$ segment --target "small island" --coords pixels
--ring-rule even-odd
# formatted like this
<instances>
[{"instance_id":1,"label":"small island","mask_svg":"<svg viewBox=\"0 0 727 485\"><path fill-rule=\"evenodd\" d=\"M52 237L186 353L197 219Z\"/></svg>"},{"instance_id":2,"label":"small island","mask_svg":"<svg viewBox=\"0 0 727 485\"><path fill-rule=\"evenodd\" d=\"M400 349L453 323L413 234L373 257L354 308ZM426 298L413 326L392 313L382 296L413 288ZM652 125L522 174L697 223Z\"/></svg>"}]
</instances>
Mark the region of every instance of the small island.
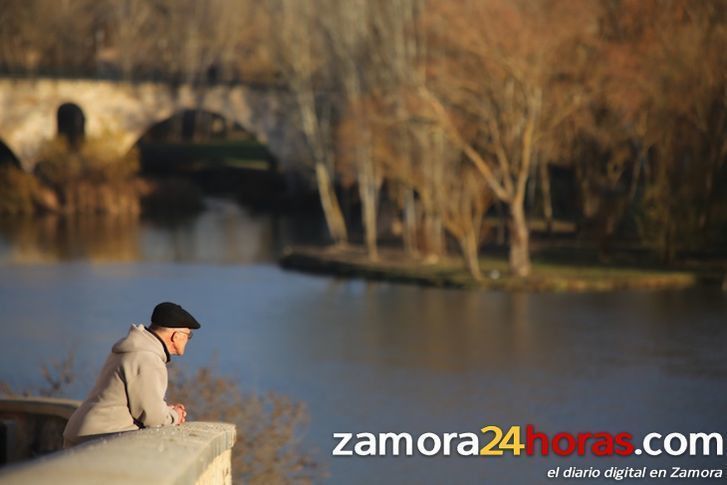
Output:
<instances>
[{"instance_id":1,"label":"small island","mask_svg":"<svg viewBox=\"0 0 727 485\"><path fill-rule=\"evenodd\" d=\"M483 276L478 280L472 277L462 260L454 257L447 257L435 263L427 263L407 257L403 251L395 249L381 249L378 261L370 261L364 248L351 246L341 247L289 247L280 259L281 267L312 273L372 280L418 284L422 286L517 291L590 292L635 289L682 289L703 283L719 284L718 272L697 268L685 269L664 269L652 266L598 264L594 263L569 263L546 251L543 255L534 257L531 274L525 278L510 274L507 261L504 257L485 256L478 258Z\"/></svg>"}]
</instances>

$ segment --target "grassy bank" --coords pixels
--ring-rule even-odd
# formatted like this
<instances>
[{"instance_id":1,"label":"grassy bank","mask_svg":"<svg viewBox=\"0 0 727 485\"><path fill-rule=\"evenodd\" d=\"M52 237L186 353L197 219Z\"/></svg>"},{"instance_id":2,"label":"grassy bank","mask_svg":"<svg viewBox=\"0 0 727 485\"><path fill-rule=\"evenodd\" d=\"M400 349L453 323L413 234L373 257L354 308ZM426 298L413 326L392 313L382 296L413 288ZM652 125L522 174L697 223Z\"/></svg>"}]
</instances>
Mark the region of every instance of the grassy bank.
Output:
<instances>
[{"instance_id":1,"label":"grassy bank","mask_svg":"<svg viewBox=\"0 0 727 485\"><path fill-rule=\"evenodd\" d=\"M344 249L303 247L287 249L280 262L284 268L313 273L386 281L412 283L429 286L460 288L480 288L519 291L563 291L570 292L609 291L623 289L651 289L684 288L696 285L702 276L696 271L666 270L657 268L604 266L596 264L569 264L545 258L534 258L531 277L526 278L510 277L507 259L494 257L481 257L480 262L483 273L483 281L475 281L469 274L460 259L448 258L433 264L425 264L420 260L409 258L399 249L382 249L379 262L370 262L362 247L348 247Z\"/></svg>"}]
</instances>

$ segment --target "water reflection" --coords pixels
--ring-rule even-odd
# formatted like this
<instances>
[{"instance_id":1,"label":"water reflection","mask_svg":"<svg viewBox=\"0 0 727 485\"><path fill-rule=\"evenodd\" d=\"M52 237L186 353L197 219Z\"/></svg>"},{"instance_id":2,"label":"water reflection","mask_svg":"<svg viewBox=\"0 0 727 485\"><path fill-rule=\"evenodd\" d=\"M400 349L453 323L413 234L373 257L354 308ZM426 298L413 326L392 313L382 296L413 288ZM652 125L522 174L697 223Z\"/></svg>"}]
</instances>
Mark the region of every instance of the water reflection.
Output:
<instances>
[{"instance_id":1,"label":"water reflection","mask_svg":"<svg viewBox=\"0 0 727 485\"><path fill-rule=\"evenodd\" d=\"M174 220L141 219L136 216L77 215L70 217L51 215L35 218L0 218L0 261L25 264L80 260L96 262L171 261L185 262L232 263L248 263L273 260L285 244L299 242L309 243L321 241L319 234L325 234L316 215L293 218L266 214L257 215L231 201L220 199L208 199L208 210L197 216Z\"/></svg>"},{"instance_id":2,"label":"water reflection","mask_svg":"<svg viewBox=\"0 0 727 485\"><path fill-rule=\"evenodd\" d=\"M330 301L322 301L306 310L330 313L334 300L345 298L351 310L348 325L354 326L364 333L358 341L347 344L348 356L371 362L378 361L382 366L403 365L449 373L475 372L479 369L494 369L533 358L535 338L528 315L528 294L497 294L495 299L488 297L481 292L409 287L396 287L396 291L392 291L392 284L351 282L346 285L331 284L329 290Z\"/></svg>"},{"instance_id":3,"label":"water reflection","mask_svg":"<svg viewBox=\"0 0 727 485\"><path fill-rule=\"evenodd\" d=\"M718 292L704 299L712 302L697 314L688 302L696 292L649 292L573 295L462 291L398 286L385 283L330 280L326 291L303 301L287 300L291 314L302 315L320 323L337 319L336 329L317 324L314 332L299 335L292 341L308 343L315 353L339 353L342 360L354 360L387 368L400 367L420 369L449 374L489 374L511 370L563 377L598 379L611 369L658 365L663 372L718 377L727 373L727 363L717 342L727 342L727 328L716 321L724 311L725 297ZM340 345L333 349L320 347L325 340L315 337L332 333L341 337Z\"/></svg>"},{"instance_id":4,"label":"water reflection","mask_svg":"<svg viewBox=\"0 0 727 485\"><path fill-rule=\"evenodd\" d=\"M0 218L0 235L4 241L0 257L6 262L17 263L44 263L76 259L83 259L96 262L111 261L136 261L143 258L139 244L140 222L136 216L105 217L90 215L66 218L52 215L42 217L14 219Z\"/></svg>"}]
</instances>

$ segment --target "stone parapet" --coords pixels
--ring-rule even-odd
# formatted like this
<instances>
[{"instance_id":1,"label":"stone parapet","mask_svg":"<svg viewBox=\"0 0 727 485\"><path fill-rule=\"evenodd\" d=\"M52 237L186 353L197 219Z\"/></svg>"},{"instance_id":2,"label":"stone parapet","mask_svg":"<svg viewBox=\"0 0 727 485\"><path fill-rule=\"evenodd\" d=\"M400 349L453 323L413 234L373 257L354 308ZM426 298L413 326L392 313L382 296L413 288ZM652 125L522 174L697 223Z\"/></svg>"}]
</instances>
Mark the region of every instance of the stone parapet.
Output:
<instances>
[{"instance_id":1,"label":"stone parapet","mask_svg":"<svg viewBox=\"0 0 727 485\"><path fill-rule=\"evenodd\" d=\"M191 422L178 426L167 426L117 434L94 440L73 448L48 454L44 456L0 469L0 484L52 483L93 484L151 483L158 484L231 484L231 451L236 439L235 425L225 423ZM67 419L77 405L78 401L25 399L0 401L0 415L9 416L22 414Z\"/></svg>"}]
</instances>

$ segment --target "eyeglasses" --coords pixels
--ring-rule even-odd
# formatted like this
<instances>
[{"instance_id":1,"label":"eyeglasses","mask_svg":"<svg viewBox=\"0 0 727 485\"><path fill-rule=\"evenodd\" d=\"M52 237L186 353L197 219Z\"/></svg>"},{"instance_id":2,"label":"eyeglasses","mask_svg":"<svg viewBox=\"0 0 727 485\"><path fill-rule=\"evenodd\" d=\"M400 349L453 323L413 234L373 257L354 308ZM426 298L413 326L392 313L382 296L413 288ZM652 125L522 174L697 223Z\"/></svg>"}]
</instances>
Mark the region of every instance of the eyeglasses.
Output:
<instances>
[{"instance_id":1,"label":"eyeglasses","mask_svg":"<svg viewBox=\"0 0 727 485\"><path fill-rule=\"evenodd\" d=\"M173 333L179 333L187 336L187 339L190 340L194 337L193 336L192 332L186 333L187 332L176 331Z\"/></svg>"}]
</instances>

